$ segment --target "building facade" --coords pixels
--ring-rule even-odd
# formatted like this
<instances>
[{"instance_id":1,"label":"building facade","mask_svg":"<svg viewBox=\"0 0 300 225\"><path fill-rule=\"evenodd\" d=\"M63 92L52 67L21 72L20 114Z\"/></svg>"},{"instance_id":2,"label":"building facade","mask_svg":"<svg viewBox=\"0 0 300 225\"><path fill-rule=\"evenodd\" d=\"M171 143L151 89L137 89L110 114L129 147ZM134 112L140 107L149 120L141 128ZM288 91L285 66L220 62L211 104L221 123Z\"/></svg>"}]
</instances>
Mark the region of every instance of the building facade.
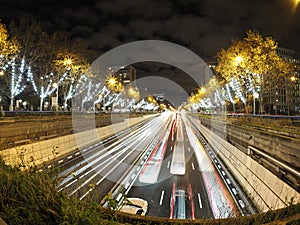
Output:
<instances>
[{"instance_id":1,"label":"building facade","mask_svg":"<svg viewBox=\"0 0 300 225\"><path fill-rule=\"evenodd\" d=\"M117 78L119 82L121 82L123 86L129 85L136 86L136 70L133 66L129 65L130 66L122 67L114 74L116 78Z\"/></svg>"},{"instance_id":2,"label":"building facade","mask_svg":"<svg viewBox=\"0 0 300 225\"><path fill-rule=\"evenodd\" d=\"M277 53L282 59L288 62L292 63L295 68L295 72L284 77L268 80L269 84L265 88L263 91L264 111L266 113L272 114L295 115L299 115L300 111L300 54L294 51L284 48L278 48Z\"/></svg>"}]
</instances>

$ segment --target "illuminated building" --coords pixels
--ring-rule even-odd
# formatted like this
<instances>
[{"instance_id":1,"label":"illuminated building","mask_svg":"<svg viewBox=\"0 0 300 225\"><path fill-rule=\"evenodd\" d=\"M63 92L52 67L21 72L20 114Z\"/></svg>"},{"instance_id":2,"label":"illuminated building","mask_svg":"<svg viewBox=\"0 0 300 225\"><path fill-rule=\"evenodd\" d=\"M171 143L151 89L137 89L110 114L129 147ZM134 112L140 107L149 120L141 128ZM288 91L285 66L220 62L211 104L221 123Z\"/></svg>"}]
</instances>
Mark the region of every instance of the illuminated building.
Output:
<instances>
[{"instance_id":1,"label":"illuminated building","mask_svg":"<svg viewBox=\"0 0 300 225\"><path fill-rule=\"evenodd\" d=\"M293 64L295 68L295 73L287 75L283 77L273 79L269 81L270 83L265 88L263 95L264 103L264 107L265 113L276 114L283 114L288 115L299 114L300 110L300 79L299 81L300 75L300 54L292 50L284 48L278 48L277 53L282 59Z\"/></svg>"}]
</instances>

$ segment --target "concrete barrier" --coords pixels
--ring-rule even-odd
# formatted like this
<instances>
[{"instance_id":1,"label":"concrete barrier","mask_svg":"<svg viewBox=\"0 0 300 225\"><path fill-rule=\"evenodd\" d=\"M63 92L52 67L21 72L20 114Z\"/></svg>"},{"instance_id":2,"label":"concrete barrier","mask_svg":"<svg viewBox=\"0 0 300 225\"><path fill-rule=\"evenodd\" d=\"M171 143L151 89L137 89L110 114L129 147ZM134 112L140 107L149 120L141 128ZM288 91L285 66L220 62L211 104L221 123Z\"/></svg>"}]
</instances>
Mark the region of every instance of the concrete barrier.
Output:
<instances>
[{"instance_id":1,"label":"concrete barrier","mask_svg":"<svg viewBox=\"0 0 300 225\"><path fill-rule=\"evenodd\" d=\"M26 168L33 165L37 165L38 166L51 160L59 158L71 152L81 148L88 145L95 143L123 130L156 115L152 114L153 115L146 115L142 117L132 118L127 118L122 122L107 126L85 131L82 132L51 139L29 144L24 145L3 150L0 151L0 155L7 165L22 165Z\"/></svg>"},{"instance_id":2,"label":"concrete barrier","mask_svg":"<svg viewBox=\"0 0 300 225\"><path fill-rule=\"evenodd\" d=\"M296 169L300 169L299 163L300 159L300 153L299 149L300 143L300 138L291 137L296 135L295 134L285 133L290 136L284 136L282 131L277 133L273 130L270 132L265 129L261 128L261 130L253 129L245 127L240 127L233 124L225 124L225 122L203 118L199 118L202 122L202 124L214 130L224 134L224 130L226 127L226 133L228 138L235 141L237 140L239 144L245 145L245 149L249 145L255 146L260 149L272 156L286 163L292 167Z\"/></svg>"},{"instance_id":3,"label":"concrete barrier","mask_svg":"<svg viewBox=\"0 0 300 225\"><path fill-rule=\"evenodd\" d=\"M228 167L235 177L243 187L246 192L256 205L260 211L265 212L271 209L277 209L285 207L293 203L300 203L300 194L287 184L261 165L246 154L220 137L204 126L197 120L192 118L193 121L198 128L211 145L217 152L220 157Z\"/></svg>"}]
</instances>

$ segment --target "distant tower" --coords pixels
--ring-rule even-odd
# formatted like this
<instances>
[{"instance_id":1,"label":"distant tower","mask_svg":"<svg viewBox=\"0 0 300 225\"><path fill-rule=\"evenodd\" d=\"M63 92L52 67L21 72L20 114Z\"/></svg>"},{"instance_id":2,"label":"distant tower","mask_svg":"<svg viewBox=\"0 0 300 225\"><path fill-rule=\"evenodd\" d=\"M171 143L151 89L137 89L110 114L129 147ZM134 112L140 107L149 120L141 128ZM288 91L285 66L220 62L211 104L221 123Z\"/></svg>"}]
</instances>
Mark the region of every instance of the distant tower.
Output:
<instances>
[{"instance_id":1,"label":"distant tower","mask_svg":"<svg viewBox=\"0 0 300 225\"><path fill-rule=\"evenodd\" d=\"M125 86L129 84L133 86L137 85L136 84L136 70L133 66L129 65L130 66L122 67L114 74L119 81L120 82Z\"/></svg>"}]
</instances>

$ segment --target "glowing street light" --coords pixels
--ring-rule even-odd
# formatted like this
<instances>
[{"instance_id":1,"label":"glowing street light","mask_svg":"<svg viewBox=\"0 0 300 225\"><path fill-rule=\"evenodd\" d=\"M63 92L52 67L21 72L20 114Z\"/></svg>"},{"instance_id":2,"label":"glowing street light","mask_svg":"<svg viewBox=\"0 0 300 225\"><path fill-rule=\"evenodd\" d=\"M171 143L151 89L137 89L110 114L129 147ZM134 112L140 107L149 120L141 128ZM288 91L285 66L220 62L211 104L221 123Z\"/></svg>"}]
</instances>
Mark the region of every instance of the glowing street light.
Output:
<instances>
[{"instance_id":1,"label":"glowing street light","mask_svg":"<svg viewBox=\"0 0 300 225\"><path fill-rule=\"evenodd\" d=\"M296 77L295 76L291 76L293 77L290 77L290 79L292 82L296 81ZM299 0L299 1L300 1L300 0Z\"/></svg>"},{"instance_id":2,"label":"glowing street light","mask_svg":"<svg viewBox=\"0 0 300 225\"><path fill-rule=\"evenodd\" d=\"M70 66L72 63L72 59L68 58L64 60L63 63L65 66Z\"/></svg>"},{"instance_id":3,"label":"glowing street light","mask_svg":"<svg viewBox=\"0 0 300 225\"><path fill-rule=\"evenodd\" d=\"M113 92L121 92L125 89L124 88L121 82L119 82L117 78L115 76L111 75L107 78L106 83L106 84L109 90Z\"/></svg>"},{"instance_id":4,"label":"glowing street light","mask_svg":"<svg viewBox=\"0 0 300 225\"><path fill-rule=\"evenodd\" d=\"M236 66L240 65L240 63L244 60L243 57L238 55L239 56L235 57L234 61L234 65Z\"/></svg>"},{"instance_id":5,"label":"glowing street light","mask_svg":"<svg viewBox=\"0 0 300 225\"><path fill-rule=\"evenodd\" d=\"M115 77L111 77L108 81L108 84L111 86L115 85L116 83L117 82Z\"/></svg>"}]
</instances>

